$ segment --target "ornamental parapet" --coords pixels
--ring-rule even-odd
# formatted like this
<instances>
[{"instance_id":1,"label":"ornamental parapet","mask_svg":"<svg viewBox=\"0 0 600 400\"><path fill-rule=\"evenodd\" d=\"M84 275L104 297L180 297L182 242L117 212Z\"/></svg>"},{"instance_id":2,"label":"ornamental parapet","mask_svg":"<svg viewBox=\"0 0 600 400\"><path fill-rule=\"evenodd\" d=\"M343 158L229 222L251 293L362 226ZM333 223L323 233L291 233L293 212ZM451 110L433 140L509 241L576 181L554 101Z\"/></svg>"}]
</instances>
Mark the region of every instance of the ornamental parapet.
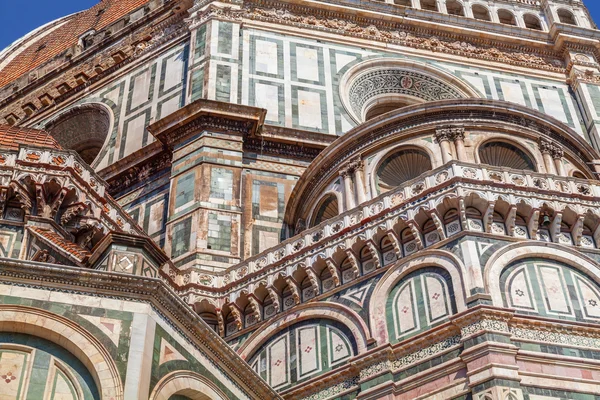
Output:
<instances>
[{"instance_id":1,"label":"ornamental parapet","mask_svg":"<svg viewBox=\"0 0 600 400\"><path fill-rule=\"evenodd\" d=\"M600 217L600 184L595 181L457 162L453 162L423 175L401 186L301 233L262 253L230 268L222 274L210 274L199 271L179 271L165 266L165 271L176 284L185 279L186 286L178 292L192 304L202 300L233 302L241 295L251 293L261 287L270 288L277 278L291 279L300 269L312 280L318 282L317 272L321 268L330 269L334 281L322 286L324 292L351 281L357 277L356 271L341 268L339 254L356 260L356 247L367 245L378 252L373 261L373 270L391 264L424 248L434 247L446 239L464 232L499 235L524 240L538 240L594 249L600 242L600 226L590 227L587 218ZM469 210L474 198L486 204L478 215L472 215ZM449 201L459 212L453 220L444 220ZM507 211L503 222L496 221L493 216L500 203ZM411 228L412 235L408 241L399 236L398 226ZM391 244L389 252L381 249L380 243L386 237ZM433 220L434 229L427 231L422 228L429 219ZM318 283L313 283L313 297L320 294ZM572 229L567 233L559 228L567 222ZM548 219L543 225L537 224L545 215ZM522 215L526 220L520 220L517 215Z\"/></svg>"},{"instance_id":2,"label":"ornamental parapet","mask_svg":"<svg viewBox=\"0 0 600 400\"><path fill-rule=\"evenodd\" d=\"M59 208L66 206L63 202L55 205L56 199L51 205L48 199L40 198L40 193L35 194L27 192L27 188L53 183L58 184L64 191L71 192L77 197L67 206L69 210L62 213L61 224L66 225L75 217L86 215L96 220L107 230L127 233L145 236L145 234L121 207L118 203L107 194L107 185L79 156L75 151L46 149L30 146L21 146L18 151L0 151L0 192L3 200L0 204L0 208L4 209L10 193L17 194L21 202L21 207L27 216L33 212L26 197L37 196L38 208L37 213L40 217L44 210L39 206L42 202L53 209L45 217L54 217ZM76 209L72 209L74 205L80 205Z\"/></svg>"}]
</instances>

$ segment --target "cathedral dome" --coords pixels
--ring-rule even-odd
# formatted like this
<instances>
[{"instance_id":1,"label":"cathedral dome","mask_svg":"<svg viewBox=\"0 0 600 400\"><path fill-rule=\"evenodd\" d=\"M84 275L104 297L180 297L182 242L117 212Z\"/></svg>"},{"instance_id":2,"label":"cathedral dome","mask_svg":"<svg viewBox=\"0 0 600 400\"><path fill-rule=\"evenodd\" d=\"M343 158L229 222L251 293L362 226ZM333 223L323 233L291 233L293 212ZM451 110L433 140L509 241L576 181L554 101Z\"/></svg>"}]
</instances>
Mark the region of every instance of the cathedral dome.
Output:
<instances>
[{"instance_id":1,"label":"cathedral dome","mask_svg":"<svg viewBox=\"0 0 600 400\"><path fill-rule=\"evenodd\" d=\"M78 43L81 38L86 32L102 30L137 8L145 4L149 0L103 0L90 9L65 17L56 20L37 29L15 42L0 54L0 87L7 85L27 73L43 65Z\"/></svg>"}]
</instances>

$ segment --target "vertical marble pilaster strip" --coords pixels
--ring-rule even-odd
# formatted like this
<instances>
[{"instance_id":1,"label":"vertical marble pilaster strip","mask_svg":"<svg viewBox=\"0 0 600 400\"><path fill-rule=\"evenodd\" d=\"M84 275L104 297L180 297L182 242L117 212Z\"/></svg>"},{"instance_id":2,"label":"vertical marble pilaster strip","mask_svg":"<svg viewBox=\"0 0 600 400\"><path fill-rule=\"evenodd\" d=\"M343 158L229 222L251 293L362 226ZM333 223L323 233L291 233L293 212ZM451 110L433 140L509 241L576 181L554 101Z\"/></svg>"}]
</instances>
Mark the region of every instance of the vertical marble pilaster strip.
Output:
<instances>
[{"instance_id":1,"label":"vertical marble pilaster strip","mask_svg":"<svg viewBox=\"0 0 600 400\"><path fill-rule=\"evenodd\" d=\"M154 340L156 323L147 313L136 313L133 318L131 329L131 343L129 351L124 394L124 399L139 400L145 400L149 398L151 371ZM149 307L146 307L148 312L150 311Z\"/></svg>"}]
</instances>

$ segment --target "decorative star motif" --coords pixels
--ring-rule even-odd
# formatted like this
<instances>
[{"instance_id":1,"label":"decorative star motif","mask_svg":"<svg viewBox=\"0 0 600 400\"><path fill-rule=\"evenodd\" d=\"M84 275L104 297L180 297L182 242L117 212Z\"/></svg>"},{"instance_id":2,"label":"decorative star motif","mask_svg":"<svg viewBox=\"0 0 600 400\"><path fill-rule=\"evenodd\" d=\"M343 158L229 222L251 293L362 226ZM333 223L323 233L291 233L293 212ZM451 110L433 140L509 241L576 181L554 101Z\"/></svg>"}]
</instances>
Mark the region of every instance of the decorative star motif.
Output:
<instances>
[{"instance_id":1,"label":"decorative star motif","mask_svg":"<svg viewBox=\"0 0 600 400\"><path fill-rule=\"evenodd\" d=\"M335 352L339 352L343 349L343 345L342 344L338 344L335 348Z\"/></svg>"},{"instance_id":2,"label":"decorative star motif","mask_svg":"<svg viewBox=\"0 0 600 400\"><path fill-rule=\"evenodd\" d=\"M593 307L596 307L598 303L596 303L598 302L592 299L591 299L589 300L588 301L589 305Z\"/></svg>"},{"instance_id":3,"label":"decorative star motif","mask_svg":"<svg viewBox=\"0 0 600 400\"><path fill-rule=\"evenodd\" d=\"M515 292L517 296L521 297L524 296L524 292L520 289L517 289Z\"/></svg>"}]
</instances>

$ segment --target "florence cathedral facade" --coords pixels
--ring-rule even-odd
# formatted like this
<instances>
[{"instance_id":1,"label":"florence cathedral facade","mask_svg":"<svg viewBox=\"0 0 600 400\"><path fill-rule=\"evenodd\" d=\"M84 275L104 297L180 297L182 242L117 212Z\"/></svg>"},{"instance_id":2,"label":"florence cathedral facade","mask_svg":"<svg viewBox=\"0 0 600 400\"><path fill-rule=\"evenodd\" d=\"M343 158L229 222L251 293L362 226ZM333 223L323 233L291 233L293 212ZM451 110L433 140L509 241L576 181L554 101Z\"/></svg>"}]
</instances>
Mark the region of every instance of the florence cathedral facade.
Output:
<instances>
[{"instance_id":1,"label":"florence cathedral facade","mask_svg":"<svg viewBox=\"0 0 600 400\"><path fill-rule=\"evenodd\" d=\"M600 400L600 33L581 0L102 0L93 8L47 23L0 52L0 400L354 400Z\"/></svg>"}]
</instances>

